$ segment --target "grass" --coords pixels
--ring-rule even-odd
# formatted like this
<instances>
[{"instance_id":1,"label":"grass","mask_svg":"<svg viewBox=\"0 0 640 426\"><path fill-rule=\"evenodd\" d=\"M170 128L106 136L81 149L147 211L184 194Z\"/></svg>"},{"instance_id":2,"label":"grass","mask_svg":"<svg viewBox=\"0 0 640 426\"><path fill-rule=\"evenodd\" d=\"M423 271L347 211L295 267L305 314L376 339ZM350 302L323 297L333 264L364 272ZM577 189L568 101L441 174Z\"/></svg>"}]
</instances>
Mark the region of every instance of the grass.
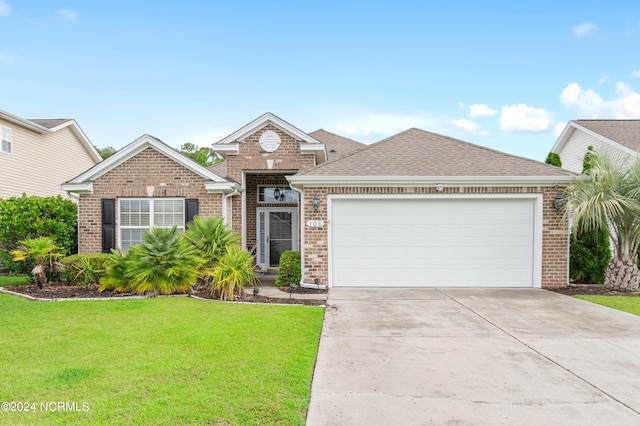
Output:
<instances>
[{"instance_id":1,"label":"grass","mask_svg":"<svg viewBox=\"0 0 640 426\"><path fill-rule=\"evenodd\" d=\"M0 424L209 424L232 425L268 424L303 425L310 398L310 386L323 318L323 309L312 307L234 304L183 298L161 298L134 300L81 301L48 303L27 301L13 296L0 295L0 397L0 401L35 402L35 412L0 412ZM45 411L40 406L41 401L50 409L52 402L66 402L71 410Z\"/></svg>"},{"instance_id":2,"label":"grass","mask_svg":"<svg viewBox=\"0 0 640 426\"><path fill-rule=\"evenodd\" d=\"M615 309L638 315L640 315L640 297L624 296L609 296L587 295L578 295L577 298L595 303Z\"/></svg>"},{"instance_id":3,"label":"grass","mask_svg":"<svg viewBox=\"0 0 640 426\"><path fill-rule=\"evenodd\" d=\"M30 283L30 277L26 276L0 275L0 287L6 286L10 286L28 284Z\"/></svg>"}]
</instances>

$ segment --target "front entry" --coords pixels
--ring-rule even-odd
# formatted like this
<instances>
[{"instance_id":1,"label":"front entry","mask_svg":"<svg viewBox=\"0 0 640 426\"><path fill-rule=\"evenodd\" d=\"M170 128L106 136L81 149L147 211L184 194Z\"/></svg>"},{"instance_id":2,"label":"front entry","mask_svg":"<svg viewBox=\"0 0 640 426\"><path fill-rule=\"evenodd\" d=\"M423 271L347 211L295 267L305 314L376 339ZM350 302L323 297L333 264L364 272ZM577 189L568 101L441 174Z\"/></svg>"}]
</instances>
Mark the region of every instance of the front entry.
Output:
<instances>
[{"instance_id":1,"label":"front entry","mask_svg":"<svg viewBox=\"0 0 640 426\"><path fill-rule=\"evenodd\" d=\"M271 208L257 208L257 264L263 271L271 267L278 267L281 254L287 250L297 250L297 209L293 208L281 208L275 207Z\"/></svg>"}]
</instances>

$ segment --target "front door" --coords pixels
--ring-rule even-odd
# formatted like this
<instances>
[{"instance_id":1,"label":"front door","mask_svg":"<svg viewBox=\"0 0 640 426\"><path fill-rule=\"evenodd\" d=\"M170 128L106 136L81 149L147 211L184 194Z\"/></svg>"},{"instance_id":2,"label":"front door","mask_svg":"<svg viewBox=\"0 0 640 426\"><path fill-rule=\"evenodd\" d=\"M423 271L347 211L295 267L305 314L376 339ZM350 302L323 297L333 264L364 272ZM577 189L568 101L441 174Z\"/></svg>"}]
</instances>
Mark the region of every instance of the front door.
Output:
<instances>
[{"instance_id":1,"label":"front door","mask_svg":"<svg viewBox=\"0 0 640 426\"><path fill-rule=\"evenodd\" d=\"M297 250L297 209L293 208L259 208L257 211L257 233L258 237L257 252L257 262L260 268L265 270L271 267L278 267L281 254L287 250Z\"/></svg>"}]
</instances>

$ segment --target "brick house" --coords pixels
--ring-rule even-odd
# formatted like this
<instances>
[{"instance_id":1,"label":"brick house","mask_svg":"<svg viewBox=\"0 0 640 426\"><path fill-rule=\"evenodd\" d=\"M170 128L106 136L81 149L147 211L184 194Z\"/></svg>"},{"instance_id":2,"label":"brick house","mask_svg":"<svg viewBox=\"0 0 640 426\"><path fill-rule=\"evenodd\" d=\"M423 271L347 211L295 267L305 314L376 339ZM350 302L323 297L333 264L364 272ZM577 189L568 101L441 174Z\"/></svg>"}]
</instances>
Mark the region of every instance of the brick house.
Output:
<instances>
[{"instance_id":1,"label":"brick house","mask_svg":"<svg viewBox=\"0 0 640 426\"><path fill-rule=\"evenodd\" d=\"M566 285L568 272L568 233L554 207L555 196L575 177L569 172L535 161L510 155L418 129L411 129L372 145L366 146L323 130L306 133L268 112L212 146L226 160L206 170L152 136L145 135L63 186L65 190L79 194L79 245L81 254L100 252L137 243L153 222L158 226L178 225L183 228L193 215L221 215L242 237L242 246L256 249L256 262L262 269L277 265L282 252L289 249L302 251L303 286L438 286L547 287Z\"/></svg>"}]
</instances>

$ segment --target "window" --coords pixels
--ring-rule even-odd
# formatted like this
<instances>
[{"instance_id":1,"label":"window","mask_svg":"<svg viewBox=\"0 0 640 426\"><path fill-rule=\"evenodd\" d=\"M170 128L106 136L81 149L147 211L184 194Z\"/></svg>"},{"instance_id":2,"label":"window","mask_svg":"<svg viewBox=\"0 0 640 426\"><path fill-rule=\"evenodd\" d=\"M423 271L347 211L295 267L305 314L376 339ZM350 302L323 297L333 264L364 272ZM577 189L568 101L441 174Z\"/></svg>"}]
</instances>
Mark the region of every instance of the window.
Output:
<instances>
[{"instance_id":1,"label":"window","mask_svg":"<svg viewBox=\"0 0 640 426\"><path fill-rule=\"evenodd\" d=\"M0 152L7 153L12 153L12 131L10 128L2 127L0 125Z\"/></svg>"},{"instance_id":2,"label":"window","mask_svg":"<svg viewBox=\"0 0 640 426\"><path fill-rule=\"evenodd\" d=\"M298 204L298 193L290 188L282 187L262 186L258 188L258 202L265 203L279 203Z\"/></svg>"},{"instance_id":3,"label":"window","mask_svg":"<svg viewBox=\"0 0 640 426\"><path fill-rule=\"evenodd\" d=\"M179 231L183 231L185 227L184 204L184 199L167 199L152 198L148 199L119 199L119 228L120 234L119 243L119 247L123 250L142 241L144 234L154 227L161 227L168 228L175 225Z\"/></svg>"}]
</instances>

